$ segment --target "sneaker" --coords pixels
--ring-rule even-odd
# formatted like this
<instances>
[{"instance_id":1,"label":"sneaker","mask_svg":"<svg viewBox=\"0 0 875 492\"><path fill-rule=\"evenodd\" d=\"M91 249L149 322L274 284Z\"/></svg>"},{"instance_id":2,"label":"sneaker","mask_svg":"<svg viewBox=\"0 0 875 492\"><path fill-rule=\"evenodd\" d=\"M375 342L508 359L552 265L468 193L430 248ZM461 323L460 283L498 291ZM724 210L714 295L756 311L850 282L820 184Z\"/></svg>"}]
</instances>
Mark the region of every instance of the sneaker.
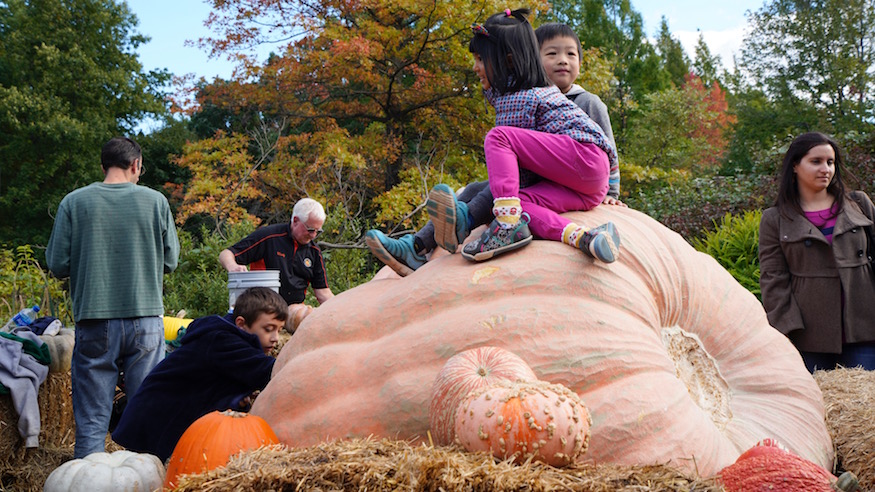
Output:
<instances>
[{"instance_id":1,"label":"sneaker","mask_svg":"<svg viewBox=\"0 0 875 492\"><path fill-rule=\"evenodd\" d=\"M388 237L378 230L369 230L365 236L365 242L373 254L381 261L390 267L402 277L406 276L423 265L427 260L425 256L416 254L414 247L414 234L408 234L398 239L393 239Z\"/></svg>"},{"instance_id":2,"label":"sneaker","mask_svg":"<svg viewBox=\"0 0 875 492\"><path fill-rule=\"evenodd\" d=\"M468 209L467 204L457 200L454 192L445 184L438 184L433 187L428 196L427 209L435 230L434 235L436 243L451 253L455 253L459 244L463 243L470 233L470 226L468 219Z\"/></svg>"},{"instance_id":3,"label":"sneaker","mask_svg":"<svg viewBox=\"0 0 875 492\"><path fill-rule=\"evenodd\" d=\"M487 260L497 255L523 247L532 241L532 235L529 229L528 224L530 218L527 213L523 213L517 225L510 229L502 229L497 220L493 220L488 229L477 239L464 246L462 256L471 261L482 261Z\"/></svg>"},{"instance_id":4,"label":"sneaker","mask_svg":"<svg viewBox=\"0 0 875 492\"><path fill-rule=\"evenodd\" d=\"M579 243L580 249L590 256L606 263L612 263L618 258L619 254L620 239L616 228L612 222L609 222L585 232Z\"/></svg>"}]
</instances>

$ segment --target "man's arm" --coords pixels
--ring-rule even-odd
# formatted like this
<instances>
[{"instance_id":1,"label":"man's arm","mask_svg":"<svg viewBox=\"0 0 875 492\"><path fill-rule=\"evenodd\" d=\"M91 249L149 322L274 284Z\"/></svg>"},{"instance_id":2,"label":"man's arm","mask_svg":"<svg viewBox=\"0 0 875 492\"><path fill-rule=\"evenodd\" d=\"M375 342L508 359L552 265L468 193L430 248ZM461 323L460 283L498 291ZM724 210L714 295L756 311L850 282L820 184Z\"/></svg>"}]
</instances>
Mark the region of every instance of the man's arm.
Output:
<instances>
[{"instance_id":1,"label":"man's arm","mask_svg":"<svg viewBox=\"0 0 875 492\"><path fill-rule=\"evenodd\" d=\"M320 289L313 289L314 295L319 303L322 304L334 296L334 295L330 288L324 288Z\"/></svg>"},{"instance_id":2,"label":"man's arm","mask_svg":"<svg viewBox=\"0 0 875 492\"><path fill-rule=\"evenodd\" d=\"M247 271L247 266L238 264L235 259L234 255L232 251L228 249L223 249L220 253L218 258L221 265L229 272L236 272Z\"/></svg>"},{"instance_id":3,"label":"man's arm","mask_svg":"<svg viewBox=\"0 0 875 492\"><path fill-rule=\"evenodd\" d=\"M70 276L71 240L71 228L68 214L63 202L58 210L46 252L47 264L50 271L58 278L64 278Z\"/></svg>"}]
</instances>

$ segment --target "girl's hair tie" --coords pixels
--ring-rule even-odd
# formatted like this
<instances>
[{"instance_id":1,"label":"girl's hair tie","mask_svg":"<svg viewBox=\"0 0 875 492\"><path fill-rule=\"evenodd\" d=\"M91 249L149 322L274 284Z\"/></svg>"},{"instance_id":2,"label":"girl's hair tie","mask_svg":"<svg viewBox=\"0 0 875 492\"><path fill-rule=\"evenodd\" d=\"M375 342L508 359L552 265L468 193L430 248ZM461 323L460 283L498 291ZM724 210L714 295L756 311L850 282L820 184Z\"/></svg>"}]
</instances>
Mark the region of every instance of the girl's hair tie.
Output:
<instances>
[{"instance_id":1,"label":"girl's hair tie","mask_svg":"<svg viewBox=\"0 0 875 492\"><path fill-rule=\"evenodd\" d=\"M472 23L471 28L474 35L481 35L485 37L489 38L489 33L487 30L482 24Z\"/></svg>"},{"instance_id":2,"label":"girl's hair tie","mask_svg":"<svg viewBox=\"0 0 875 492\"><path fill-rule=\"evenodd\" d=\"M511 17L512 15L511 9L507 8L505 9L505 13L507 17Z\"/></svg>"}]
</instances>

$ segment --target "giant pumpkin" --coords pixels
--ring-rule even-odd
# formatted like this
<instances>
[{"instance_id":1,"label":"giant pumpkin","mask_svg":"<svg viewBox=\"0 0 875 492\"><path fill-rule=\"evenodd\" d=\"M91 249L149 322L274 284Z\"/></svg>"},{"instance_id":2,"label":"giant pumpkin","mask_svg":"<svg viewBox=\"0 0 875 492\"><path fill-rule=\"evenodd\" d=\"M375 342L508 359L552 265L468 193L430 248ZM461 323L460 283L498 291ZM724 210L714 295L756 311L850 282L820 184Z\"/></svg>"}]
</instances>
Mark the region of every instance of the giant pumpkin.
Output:
<instances>
[{"instance_id":1,"label":"giant pumpkin","mask_svg":"<svg viewBox=\"0 0 875 492\"><path fill-rule=\"evenodd\" d=\"M428 411L432 383L447 359L462 351L485 345L501 347L522 357L540 379L564 385L580 395L592 417L591 441L583 462L630 464L669 463L707 476L714 475L765 436L780 440L794 453L829 469L833 461L832 444L825 425L821 392L788 339L770 327L761 304L710 257L694 250L683 238L642 213L618 207L598 207L591 211L566 214L571 220L588 227L613 220L622 239L620 259L612 264L599 263L566 245L542 240L484 263L470 263L457 254L438 257L405 278L374 280L338 295L308 316L278 356L272 379L253 406L252 413L264 417L285 444L304 447L326 439L373 436L425 440L429 426Z\"/></svg>"}]
</instances>

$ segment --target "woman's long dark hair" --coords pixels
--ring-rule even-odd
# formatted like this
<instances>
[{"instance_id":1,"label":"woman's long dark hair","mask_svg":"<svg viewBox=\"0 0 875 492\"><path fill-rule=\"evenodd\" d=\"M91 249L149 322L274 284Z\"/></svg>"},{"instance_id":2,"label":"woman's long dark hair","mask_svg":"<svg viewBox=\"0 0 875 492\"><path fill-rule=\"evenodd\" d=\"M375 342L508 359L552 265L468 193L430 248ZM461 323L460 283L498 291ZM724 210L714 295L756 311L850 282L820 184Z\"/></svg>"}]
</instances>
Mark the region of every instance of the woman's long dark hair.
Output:
<instances>
[{"instance_id":1,"label":"woman's long dark hair","mask_svg":"<svg viewBox=\"0 0 875 492\"><path fill-rule=\"evenodd\" d=\"M827 188L827 192L835 198L836 211L841 211L844 203L845 195L845 188L842 177L843 161L840 146L830 137L820 132L811 132L800 135L793 140L784 156L781 170L778 194L775 205L784 216L791 210L803 215L799 191L794 168L812 148L826 144L832 147L835 153L835 170L833 178Z\"/></svg>"},{"instance_id":2,"label":"woman's long dark hair","mask_svg":"<svg viewBox=\"0 0 875 492\"><path fill-rule=\"evenodd\" d=\"M541 62L538 42L533 29L527 20L530 10L524 8L495 14L489 17L483 26L486 32L476 30L469 44L469 51L480 56L483 61L490 86L501 95L537 87L545 87L551 84Z\"/></svg>"}]
</instances>

